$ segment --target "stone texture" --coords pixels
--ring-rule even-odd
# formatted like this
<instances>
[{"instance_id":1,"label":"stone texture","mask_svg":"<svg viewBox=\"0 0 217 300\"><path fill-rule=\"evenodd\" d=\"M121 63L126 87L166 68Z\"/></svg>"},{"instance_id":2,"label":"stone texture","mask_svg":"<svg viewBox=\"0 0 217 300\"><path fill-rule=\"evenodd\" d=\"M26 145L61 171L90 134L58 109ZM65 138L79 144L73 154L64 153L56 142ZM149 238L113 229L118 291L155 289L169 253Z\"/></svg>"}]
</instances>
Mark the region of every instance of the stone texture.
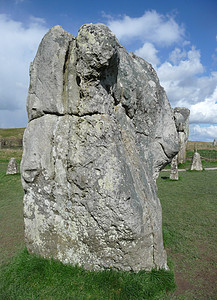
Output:
<instances>
[{"instance_id":1,"label":"stone texture","mask_svg":"<svg viewBox=\"0 0 217 300\"><path fill-rule=\"evenodd\" d=\"M176 154L175 158L174 156L171 162L171 166L170 177L171 180L177 180L179 179L178 170L178 157Z\"/></svg>"},{"instance_id":2,"label":"stone texture","mask_svg":"<svg viewBox=\"0 0 217 300\"><path fill-rule=\"evenodd\" d=\"M9 162L8 167L6 172L7 176L9 174L16 174L18 173L18 169L17 162L15 158L11 158Z\"/></svg>"},{"instance_id":3,"label":"stone texture","mask_svg":"<svg viewBox=\"0 0 217 300\"><path fill-rule=\"evenodd\" d=\"M154 268L167 268L166 252L163 247L162 230L162 215L160 202L157 196L155 180L159 173L178 151L178 138L171 108L164 90L160 85L156 73L150 64L132 53L128 53L119 43L113 33L103 24L88 24L82 26L76 38L58 26L54 27L44 36L30 70L31 77L27 106L29 122L24 135L24 148L21 166L22 182L25 191L24 204L25 237L28 250L46 257L52 257L66 263L82 265L87 269L97 269L108 268L112 265L115 269L132 271L147 270Z\"/></svg>"},{"instance_id":4,"label":"stone texture","mask_svg":"<svg viewBox=\"0 0 217 300\"><path fill-rule=\"evenodd\" d=\"M174 110L174 114L176 126L178 132L180 149L179 148L178 159L178 163L184 163L186 160L186 150L189 134L189 122L190 110L184 107L176 107Z\"/></svg>"},{"instance_id":5,"label":"stone texture","mask_svg":"<svg viewBox=\"0 0 217 300\"><path fill-rule=\"evenodd\" d=\"M214 148L217 144L217 142L215 138L214 137L213 144Z\"/></svg>"}]
</instances>

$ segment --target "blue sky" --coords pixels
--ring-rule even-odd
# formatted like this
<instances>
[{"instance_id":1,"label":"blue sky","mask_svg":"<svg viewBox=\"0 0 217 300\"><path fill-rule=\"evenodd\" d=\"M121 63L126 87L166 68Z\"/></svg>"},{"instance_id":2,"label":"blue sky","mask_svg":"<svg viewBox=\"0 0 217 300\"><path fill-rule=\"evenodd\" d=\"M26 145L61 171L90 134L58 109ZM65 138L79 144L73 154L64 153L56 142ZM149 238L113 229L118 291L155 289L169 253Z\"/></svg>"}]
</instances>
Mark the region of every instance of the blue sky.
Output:
<instances>
[{"instance_id":1,"label":"blue sky","mask_svg":"<svg viewBox=\"0 0 217 300\"><path fill-rule=\"evenodd\" d=\"M145 59L153 65L160 79L161 84L165 89L172 107L181 106L187 107L191 110L190 123L190 140L213 141L217 136L217 0L211 0L165 0L103 1L93 0L89 1L41 0L0 0L0 34L1 38L0 57L0 128L19 127L25 127L27 123L26 107L26 100L29 82L29 64L33 60L40 42L45 33L53 26L59 24L67 31L76 36L80 26L86 23L94 23L101 22L108 25L128 51L132 51Z\"/></svg>"}]
</instances>

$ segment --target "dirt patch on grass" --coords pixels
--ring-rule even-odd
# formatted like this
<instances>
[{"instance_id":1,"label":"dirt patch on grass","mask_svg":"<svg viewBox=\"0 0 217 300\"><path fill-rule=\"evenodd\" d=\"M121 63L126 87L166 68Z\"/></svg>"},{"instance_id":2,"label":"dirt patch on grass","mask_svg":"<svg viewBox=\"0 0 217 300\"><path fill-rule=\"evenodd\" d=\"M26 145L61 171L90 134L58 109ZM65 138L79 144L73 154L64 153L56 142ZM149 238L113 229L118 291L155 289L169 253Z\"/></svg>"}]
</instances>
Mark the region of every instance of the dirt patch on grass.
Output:
<instances>
[{"instance_id":1,"label":"dirt patch on grass","mask_svg":"<svg viewBox=\"0 0 217 300\"><path fill-rule=\"evenodd\" d=\"M217 262L216 251L213 251L212 247L210 247L203 243L198 245L199 257L194 260L196 261L186 261L184 255L179 253L174 253L170 250L166 250L173 261L175 266L174 269L175 276L175 280L177 287L176 291L171 295L171 299L217 299Z\"/></svg>"}]
</instances>

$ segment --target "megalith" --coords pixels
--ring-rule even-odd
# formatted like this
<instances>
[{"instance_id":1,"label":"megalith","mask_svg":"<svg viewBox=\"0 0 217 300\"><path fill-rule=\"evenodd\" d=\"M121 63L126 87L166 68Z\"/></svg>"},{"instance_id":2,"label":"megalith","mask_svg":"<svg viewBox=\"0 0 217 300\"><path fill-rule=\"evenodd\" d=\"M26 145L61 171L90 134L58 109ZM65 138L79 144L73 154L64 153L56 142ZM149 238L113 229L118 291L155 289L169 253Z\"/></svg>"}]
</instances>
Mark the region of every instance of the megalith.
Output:
<instances>
[{"instance_id":1,"label":"megalith","mask_svg":"<svg viewBox=\"0 0 217 300\"><path fill-rule=\"evenodd\" d=\"M8 165L6 173L7 175L12 174L17 174L18 172L18 167L17 163L16 158L11 158Z\"/></svg>"},{"instance_id":2,"label":"megalith","mask_svg":"<svg viewBox=\"0 0 217 300\"><path fill-rule=\"evenodd\" d=\"M177 180L179 179L178 170L178 155L177 155L175 156L174 156L171 162L170 178L172 180Z\"/></svg>"},{"instance_id":3,"label":"megalith","mask_svg":"<svg viewBox=\"0 0 217 300\"><path fill-rule=\"evenodd\" d=\"M24 134L24 148L21 166L22 182L25 193L24 202L25 239L28 250L44 257L52 257L66 263L77 264L87 269L95 270L112 267L116 269L129 271L150 270L154 268L167 268L166 253L163 246L161 205L156 192L156 179L160 171L178 152L178 138L172 111L164 90L160 85L156 73L150 64L132 53L128 53L108 27L102 24L86 24L81 27L77 37L73 37L59 26L55 26L46 34L41 42L34 60L30 67L30 84L27 105L29 123Z\"/></svg>"},{"instance_id":4,"label":"megalith","mask_svg":"<svg viewBox=\"0 0 217 300\"><path fill-rule=\"evenodd\" d=\"M195 151L193 156L191 162L190 170L202 171L203 170L200 154L196 151Z\"/></svg>"},{"instance_id":5,"label":"megalith","mask_svg":"<svg viewBox=\"0 0 217 300\"><path fill-rule=\"evenodd\" d=\"M174 114L176 126L178 132L180 149L179 148L178 159L178 164L180 163L184 163L186 160L186 150L189 134L189 122L190 110L184 107L177 107L175 108L174 109Z\"/></svg>"},{"instance_id":6,"label":"megalith","mask_svg":"<svg viewBox=\"0 0 217 300\"><path fill-rule=\"evenodd\" d=\"M213 143L214 148L217 144L216 138L214 138Z\"/></svg>"}]
</instances>

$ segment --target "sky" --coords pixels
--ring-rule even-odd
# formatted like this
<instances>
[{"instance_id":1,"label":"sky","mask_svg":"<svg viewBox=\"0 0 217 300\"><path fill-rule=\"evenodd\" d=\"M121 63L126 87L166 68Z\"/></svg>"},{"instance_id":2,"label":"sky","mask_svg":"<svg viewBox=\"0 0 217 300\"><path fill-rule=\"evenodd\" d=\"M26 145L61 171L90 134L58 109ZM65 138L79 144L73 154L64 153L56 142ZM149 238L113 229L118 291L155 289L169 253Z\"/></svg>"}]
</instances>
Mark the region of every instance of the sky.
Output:
<instances>
[{"instance_id":1,"label":"sky","mask_svg":"<svg viewBox=\"0 0 217 300\"><path fill-rule=\"evenodd\" d=\"M132 1L114 0L106 1L98 0L84 1L62 0L0 0L0 128L27 127L26 101L29 83L29 65L34 58L39 44L45 33L53 26L60 25L76 37L80 26L86 23L104 23L113 31L122 45L128 50L143 58L153 65L158 75L161 84L165 89L172 108L179 107L186 107L190 109L190 131L189 140L196 141L213 141L217 136L217 0L136 0Z\"/></svg>"}]
</instances>

